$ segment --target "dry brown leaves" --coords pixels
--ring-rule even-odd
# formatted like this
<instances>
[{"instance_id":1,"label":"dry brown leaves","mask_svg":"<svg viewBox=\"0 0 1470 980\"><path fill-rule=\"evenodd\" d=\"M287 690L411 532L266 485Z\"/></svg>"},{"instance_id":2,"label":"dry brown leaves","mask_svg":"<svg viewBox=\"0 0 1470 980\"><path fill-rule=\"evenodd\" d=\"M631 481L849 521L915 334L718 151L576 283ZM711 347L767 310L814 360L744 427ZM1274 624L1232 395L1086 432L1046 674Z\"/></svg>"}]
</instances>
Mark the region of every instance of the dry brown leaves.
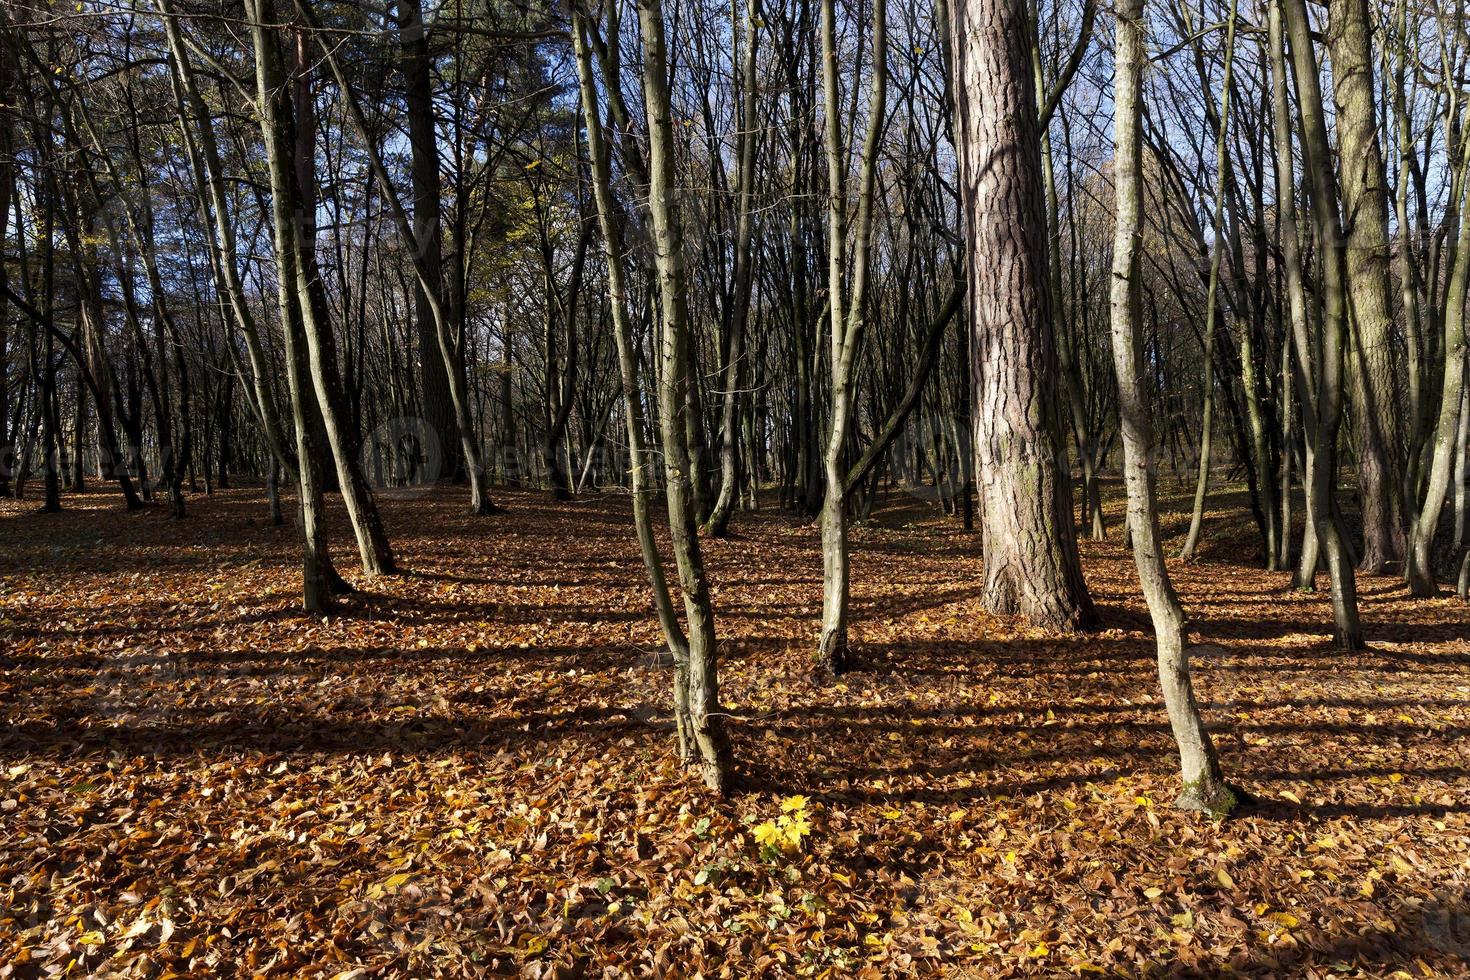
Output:
<instances>
[{"instance_id":1,"label":"dry brown leaves","mask_svg":"<svg viewBox=\"0 0 1470 980\"><path fill-rule=\"evenodd\" d=\"M384 501L389 528L410 576L374 581L330 618L296 613L292 530L266 527L258 493L237 491L196 499L186 522L120 514L111 495L89 495L54 517L5 501L0 525L0 976L94 975L417 976L1153 975L1426 976L1463 974L1470 947L1469 773L1463 739L1470 712L1470 628L1456 600L1410 601L1394 579L1362 581L1371 652L1345 657L1330 650L1324 599L1285 592L1286 576L1260 572L1234 554L1175 569L1199 638L1219 646L1197 662L1197 681L1228 772L1261 802L1224 825L1170 809L1175 766L1130 560L1118 544L1084 545L1090 579L1111 629L1082 639L1032 634L980 611L974 539L917 506L893 506L856 534L854 619L861 669L829 687L807 680L820 594L815 530L777 512L737 516L735 539L706 543L720 616L723 694L742 771L741 790L726 802L707 798L671 757L669 675L647 656L658 644L624 498L553 504L533 493L505 493L506 516L464 518L460 493ZM1213 540L1240 540L1252 533L1239 515L1211 522ZM336 528L341 569L351 573L345 528Z\"/></svg>"}]
</instances>

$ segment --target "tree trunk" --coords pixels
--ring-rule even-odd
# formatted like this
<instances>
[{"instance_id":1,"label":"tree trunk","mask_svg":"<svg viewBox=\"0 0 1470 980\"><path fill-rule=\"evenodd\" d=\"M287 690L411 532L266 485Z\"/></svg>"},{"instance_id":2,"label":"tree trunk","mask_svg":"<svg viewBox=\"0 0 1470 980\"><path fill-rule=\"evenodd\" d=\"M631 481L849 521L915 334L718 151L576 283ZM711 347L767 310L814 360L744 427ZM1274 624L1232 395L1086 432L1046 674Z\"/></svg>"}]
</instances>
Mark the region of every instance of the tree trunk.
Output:
<instances>
[{"instance_id":1,"label":"tree trunk","mask_svg":"<svg viewBox=\"0 0 1470 980\"><path fill-rule=\"evenodd\" d=\"M311 421L314 398L297 284L299 252L290 238L296 215L290 190L295 178L291 150L293 139L289 118L290 98L275 30L272 0L246 0L256 60L257 97L272 189L272 226L277 265L277 297L282 323L286 369L296 440L298 502L302 531L303 607L308 612L322 611L330 605L335 577L327 550L324 503L318 466L320 457Z\"/></svg>"},{"instance_id":2,"label":"tree trunk","mask_svg":"<svg viewBox=\"0 0 1470 980\"><path fill-rule=\"evenodd\" d=\"M440 174L428 39L420 0L396 0L401 49L399 66L404 76L412 177L412 219L417 247L424 270L423 280L415 280L415 333L422 408L428 428L438 438L443 470L433 478L456 478L465 463L457 450L458 437L448 374L454 368L441 356L435 315L427 290L438 290L441 305L443 279L440 234Z\"/></svg>"},{"instance_id":3,"label":"tree trunk","mask_svg":"<svg viewBox=\"0 0 1470 980\"><path fill-rule=\"evenodd\" d=\"M728 790L731 779L731 752L719 705L714 612L698 537L690 456L688 413L691 364L687 281L681 220L678 214L669 73L661 0L640 0L637 9L643 48L643 92L649 135L647 208L650 216L662 320L658 398L670 532L685 604L689 646L688 662L676 669L676 708L687 731L692 756L709 788L720 794Z\"/></svg>"},{"instance_id":4,"label":"tree trunk","mask_svg":"<svg viewBox=\"0 0 1470 980\"><path fill-rule=\"evenodd\" d=\"M340 492L355 536L364 573L369 576L396 574L396 563L375 500L361 467L359 437L350 422L337 364L336 343L329 323L326 298L315 255L315 214L314 119L305 36L298 31L295 41L295 62L293 75L294 113L280 110L277 132L290 142L274 149L292 154L294 166L290 169L285 186L272 186L273 195L284 195L293 214L304 216L284 230L283 243L296 254L291 265L312 381L326 439L330 445Z\"/></svg>"},{"instance_id":5,"label":"tree trunk","mask_svg":"<svg viewBox=\"0 0 1470 980\"><path fill-rule=\"evenodd\" d=\"M1368 0L1330 0L1327 41L1331 57L1345 233L1345 260L1351 315L1349 375L1363 528L1363 547L1359 568L1375 575L1403 558L1406 540L1401 474L1405 468L1397 442L1401 414L1393 367L1394 315L1391 289L1387 181L1376 121L1371 18ZM1405 235L1399 246L1412 248Z\"/></svg>"},{"instance_id":6,"label":"tree trunk","mask_svg":"<svg viewBox=\"0 0 1470 980\"><path fill-rule=\"evenodd\" d=\"M1343 359L1347 322L1347 298L1344 285L1343 238L1337 207L1336 184L1323 108L1319 69L1313 48L1305 0L1277 0L1283 10L1298 93L1303 133L1302 148L1304 165L1311 187L1310 200L1321 262L1321 317L1313 372L1316 383L1314 444L1308 510L1319 544L1326 556L1333 587L1333 605L1336 643L1343 650L1358 650L1365 644L1358 615L1354 569L1335 514L1337 471L1335 449L1341 420ZM1285 113L1285 79L1276 85L1278 127ZM1290 150L1289 122L1287 132L1277 137ZM1312 348L1302 347L1297 356L1307 357Z\"/></svg>"},{"instance_id":7,"label":"tree trunk","mask_svg":"<svg viewBox=\"0 0 1470 980\"><path fill-rule=\"evenodd\" d=\"M737 90L740 123L737 139L737 225L735 239L733 293L724 361L719 453L720 483L705 530L712 537L725 537L734 507L738 481L737 450L740 433L738 409L741 403L739 381L741 374L754 278L755 255L751 253L754 231L753 206L756 150L758 145L756 73L759 31L763 23L759 0L747 0L744 25L744 44L740 80Z\"/></svg>"},{"instance_id":8,"label":"tree trunk","mask_svg":"<svg viewBox=\"0 0 1470 980\"><path fill-rule=\"evenodd\" d=\"M1156 635L1158 669L1167 712L1180 757L1183 789L1175 805L1223 817L1239 803L1236 791L1225 781L1194 695L1187 651L1185 614L1172 585L1164 560L1155 501L1154 445L1150 408L1140 380L1145 374L1140 325L1140 276L1142 172L1141 159L1141 75L1146 62L1143 0L1118 0L1114 100L1116 149L1113 168L1117 218L1111 286L1111 331L1124 455L1124 472L1128 498L1128 522L1137 569Z\"/></svg>"},{"instance_id":9,"label":"tree trunk","mask_svg":"<svg viewBox=\"0 0 1470 980\"><path fill-rule=\"evenodd\" d=\"M645 444L639 362L629 322L623 246L611 184L611 166L596 102L597 94L586 33L589 28L578 11L573 11L573 37L592 174L592 183L607 264L608 287L622 386L627 437L629 442L632 503L636 533L659 620L669 652L677 662L688 663L689 647L671 600L648 509L648 498L656 488L654 457ZM611 79L608 84L620 84L620 79Z\"/></svg>"},{"instance_id":10,"label":"tree trunk","mask_svg":"<svg viewBox=\"0 0 1470 980\"><path fill-rule=\"evenodd\" d=\"M470 404L466 378L460 368L463 353L458 347L443 299L442 280L434 276L428 260L429 246L421 241L389 178L380 148L373 135L360 104L343 71L334 47L322 32L310 5L302 0L296 0L296 9L311 31L338 86L338 92L353 126L362 139L367 160L382 190L382 195L399 233L408 247L415 276L432 318L440 355L445 365L450 399L459 436L460 450L463 454L465 474L470 484L470 511L477 516L500 512L489 496L479 437Z\"/></svg>"},{"instance_id":11,"label":"tree trunk","mask_svg":"<svg viewBox=\"0 0 1470 980\"><path fill-rule=\"evenodd\" d=\"M1461 219L1443 321L1444 378L1424 498L1413 523L1408 561L1408 581L1412 595L1426 597L1438 594L1438 584L1433 564L1432 546L1449 488L1454 461L1467 347L1467 289L1470 285L1470 220ZM1460 167L1470 174L1470 152L1465 152ZM1464 150L1470 151L1470 129L1466 129ZM1459 185L1460 194L1470 183L1462 175Z\"/></svg>"},{"instance_id":12,"label":"tree trunk","mask_svg":"<svg viewBox=\"0 0 1470 980\"><path fill-rule=\"evenodd\" d=\"M1059 377L1051 305L1046 287L1045 219L1035 93L1028 48L1029 26L1025 0L957 0L951 6L959 174L968 235L970 327L976 463L985 569L984 603L993 613L1018 614L1033 624L1055 629L1088 628L1098 622L1077 555L1065 446L1054 395Z\"/></svg>"},{"instance_id":13,"label":"tree trunk","mask_svg":"<svg viewBox=\"0 0 1470 980\"><path fill-rule=\"evenodd\" d=\"M1221 264L1224 248L1222 240L1228 161L1228 142L1238 6L1232 3L1225 41L1225 60L1216 135L1216 166L1206 307L1206 322L1203 344L1204 376L1202 391L1203 407L1197 479L1189 529L1180 557L1188 561L1195 557L1202 528L1208 489L1213 447L1213 420L1215 373L1215 333L1222 306L1220 295ZM1248 325L1242 323L1241 330L1249 330Z\"/></svg>"},{"instance_id":14,"label":"tree trunk","mask_svg":"<svg viewBox=\"0 0 1470 980\"><path fill-rule=\"evenodd\" d=\"M886 0L874 0L872 7L872 83L865 136L861 149L856 227L852 229L852 269L850 282L845 274L849 244L846 183L848 155L842 134L836 0L823 0L821 24L824 143L827 166L828 318L830 342L830 379L828 432L822 458L824 492L820 520L823 563L823 611L817 658L819 666L835 676L849 667L847 623L850 581L845 453L852 423L856 363L865 326L879 145L886 109L887 75Z\"/></svg>"}]
</instances>

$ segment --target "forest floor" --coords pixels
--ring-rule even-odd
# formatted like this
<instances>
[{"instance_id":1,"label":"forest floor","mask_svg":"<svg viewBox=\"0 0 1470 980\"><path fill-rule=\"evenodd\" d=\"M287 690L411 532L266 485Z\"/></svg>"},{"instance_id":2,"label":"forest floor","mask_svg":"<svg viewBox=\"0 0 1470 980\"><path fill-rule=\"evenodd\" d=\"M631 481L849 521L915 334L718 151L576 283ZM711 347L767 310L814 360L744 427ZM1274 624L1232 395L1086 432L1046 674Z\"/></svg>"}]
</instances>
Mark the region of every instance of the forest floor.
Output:
<instances>
[{"instance_id":1,"label":"forest floor","mask_svg":"<svg viewBox=\"0 0 1470 980\"><path fill-rule=\"evenodd\" d=\"M187 520L121 513L111 492L69 499L65 514L38 516L34 503L0 503L0 975L525 976L1011 976L1453 976L1470 969L1470 610L1453 598L1411 601L1395 578L1360 579L1370 651L1345 657L1331 650L1328 604L1253 564L1254 531L1238 494L1217 493L1202 562L1172 567L1198 640L1218 646L1196 658L1197 684L1227 772L1259 801L1223 824L1170 808L1178 777L1131 559L1117 540L1083 544L1088 577L1109 628L1072 639L1028 631L980 611L977 542L916 497L896 496L855 533L853 627L860 668L831 685L809 679L821 592L816 529L777 510L736 515L734 538L706 543L719 618L722 692L741 774L730 799L712 800L674 760L669 673L648 655L659 643L624 496L555 504L536 492L501 492L506 515L469 519L460 490L384 500L388 529L410 575L373 581L331 617L298 614L294 531L266 526L260 492L240 489L192 499ZM340 568L351 575L350 535L334 527Z\"/></svg>"}]
</instances>

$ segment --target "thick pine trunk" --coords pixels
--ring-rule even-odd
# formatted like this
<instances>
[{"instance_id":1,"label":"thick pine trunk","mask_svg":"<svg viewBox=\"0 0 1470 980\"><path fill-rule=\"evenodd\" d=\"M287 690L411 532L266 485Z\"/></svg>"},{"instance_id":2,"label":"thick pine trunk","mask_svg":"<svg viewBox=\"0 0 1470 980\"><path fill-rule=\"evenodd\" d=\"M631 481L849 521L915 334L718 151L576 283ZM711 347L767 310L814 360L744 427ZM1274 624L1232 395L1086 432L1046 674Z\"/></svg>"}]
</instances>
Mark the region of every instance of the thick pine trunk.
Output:
<instances>
[{"instance_id":1,"label":"thick pine trunk","mask_svg":"<svg viewBox=\"0 0 1470 980\"><path fill-rule=\"evenodd\" d=\"M1095 626L1097 617L1082 574L1074 527L1064 441L1055 398L1059 377L1052 308L1046 284L1045 218L1036 101L1028 47L1029 23L1025 0L958 0L951 5L959 174L968 235L971 354L977 484L985 571L984 602L994 613L1018 614L1033 624L1061 630Z\"/></svg>"}]
</instances>

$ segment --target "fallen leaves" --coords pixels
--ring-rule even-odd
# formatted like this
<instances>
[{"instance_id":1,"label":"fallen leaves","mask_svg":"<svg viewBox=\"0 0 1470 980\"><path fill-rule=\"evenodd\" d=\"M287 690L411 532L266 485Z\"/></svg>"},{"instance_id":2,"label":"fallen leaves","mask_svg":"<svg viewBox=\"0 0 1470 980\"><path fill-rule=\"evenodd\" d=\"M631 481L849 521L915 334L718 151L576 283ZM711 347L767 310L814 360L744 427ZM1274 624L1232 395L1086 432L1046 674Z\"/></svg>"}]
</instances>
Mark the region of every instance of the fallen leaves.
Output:
<instances>
[{"instance_id":1,"label":"fallen leaves","mask_svg":"<svg viewBox=\"0 0 1470 980\"><path fill-rule=\"evenodd\" d=\"M1211 558L1175 572L1194 623L1219 651L1196 658L1196 685L1227 771L1262 801L1238 819L1217 825L1171 809L1177 776L1130 559L1115 542L1084 545L1089 578L1111 628L1088 638L1034 636L979 610L974 538L920 512L854 529L854 672L828 687L807 679L821 573L814 529L777 512L740 515L739 537L706 543L720 612L721 678L743 784L729 801L710 800L674 759L668 673L644 655L660 643L622 497L554 505L534 493L506 493L507 516L471 522L452 496L386 502L388 527L411 575L374 581L330 618L295 613L291 531L246 522L264 509L256 493L235 491L195 501L187 522L121 515L104 495L45 519L0 503L8 548L0 558L0 969L14 975L504 975L907 976L953 969L965 975L1454 975L1470 950L1470 855L1462 735L1470 715L1470 644L1459 604L1408 600L1392 579L1364 580L1371 650L1346 659L1331 652L1325 598L1280 591L1285 580Z\"/></svg>"}]
</instances>

